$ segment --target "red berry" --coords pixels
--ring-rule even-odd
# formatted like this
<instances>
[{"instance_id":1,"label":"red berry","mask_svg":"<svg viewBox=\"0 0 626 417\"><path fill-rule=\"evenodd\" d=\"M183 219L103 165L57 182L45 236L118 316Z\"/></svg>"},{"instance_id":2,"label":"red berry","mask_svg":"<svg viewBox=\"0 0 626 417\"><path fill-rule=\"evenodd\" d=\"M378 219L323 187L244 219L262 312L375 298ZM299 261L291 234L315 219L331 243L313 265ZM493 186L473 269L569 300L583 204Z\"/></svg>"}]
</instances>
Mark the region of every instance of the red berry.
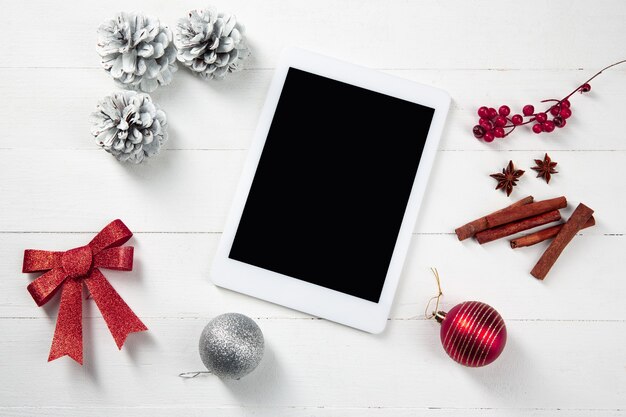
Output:
<instances>
[{"instance_id":1,"label":"red berry","mask_svg":"<svg viewBox=\"0 0 626 417\"><path fill-rule=\"evenodd\" d=\"M546 121L547 120L547 116L546 113L541 112L536 115L536 118L537 122L542 123Z\"/></svg>"},{"instance_id":2,"label":"red berry","mask_svg":"<svg viewBox=\"0 0 626 417\"><path fill-rule=\"evenodd\" d=\"M556 105L554 105L554 106L550 108L550 113L554 116L558 116L560 113L560 106Z\"/></svg>"},{"instance_id":3,"label":"red berry","mask_svg":"<svg viewBox=\"0 0 626 417\"><path fill-rule=\"evenodd\" d=\"M489 108L488 111L488 115L489 119L493 119L498 116L498 113L495 108Z\"/></svg>"},{"instance_id":4,"label":"red berry","mask_svg":"<svg viewBox=\"0 0 626 417\"><path fill-rule=\"evenodd\" d=\"M512 117L512 121L514 125L519 125L523 123L523 119L521 115L517 114L516 114Z\"/></svg>"},{"instance_id":5,"label":"red berry","mask_svg":"<svg viewBox=\"0 0 626 417\"><path fill-rule=\"evenodd\" d=\"M588 92L592 89L591 88L590 84L586 83L580 87L580 92L583 93Z\"/></svg>"},{"instance_id":6,"label":"red berry","mask_svg":"<svg viewBox=\"0 0 626 417\"><path fill-rule=\"evenodd\" d=\"M542 127L545 132L549 133L555 130L555 124L551 121L549 121L549 120L543 123L542 122Z\"/></svg>"},{"instance_id":7,"label":"red berry","mask_svg":"<svg viewBox=\"0 0 626 417\"><path fill-rule=\"evenodd\" d=\"M502 138L505 136L505 132L503 128L501 127L496 127L493 131L493 135L497 138Z\"/></svg>"},{"instance_id":8,"label":"red berry","mask_svg":"<svg viewBox=\"0 0 626 417\"><path fill-rule=\"evenodd\" d=\"M569 118L572 114L571 110L568 108L562 108L560 112L560 116L564 119L565 119Z\"/></svg>"},{"instance_id":9,"label":"red berry","mask_svg":"<svg viewBox=\"0 0 626 417\"><path fill-rule=\"evenodd\" d=\"M529 116L533 114L534 114L534 106L532 105L525 105L523 108L523 112L524 116Z\"/></svg>"},{"instance_id":10,"label":"red berry","mask_svg":"<svg viewBox=\"0 0 626 417\"><path fill-rule=\"evenodd\" d=\"M504 105L500 107L498 111L499 115L502 116L506 117L507 116L510 114L510 109L508 106Z\"/></svg>"},{"instance_id":11,"label":"red berry","mask_svg":"<svg viewBox=\"0 0 626 417\"><path fill-rule=\"evenodd\" d=\"M538 124L534 124L532 128L533 132L537 134L541 133L543 130L543 128L541 124L537 123Z\"/></svg>"},{"instance_id":12,"label":"red berry","mask_svg":"<svg viewBox=\"0 0 626 417\"><path fill-rule=\"evenodd\" d=\"M487 118L488 116L488 108L485 106L483 106L478 109L478 114L480 118Z\"/></svg>"},{"instance_id":13,"label":"red berry","mask_svg":"<svg viewBox=\"0 0 626 417\"><path fill-rule=\"evenodd\" d=\"M560 104L562 108L563 107L570 108L570 101L567 99L563 99Z\"/></svg>"},{"instance_id":14,"label":"red berry","mask_svg":"<svg viewBox=\"0 0 626 417\"><path fill-rule=\"evenodd\" d=\"M561 128L565 126L566 124L566 120L559 116L558 116L553 119L554 126Z\"/></svg>"},{"instance_id":15,"label":"red berry","mask_svg":"<svg viewBox=\"0 0 626 417\"><path fill-rule=\"evenodd\" d=\"M476 138L481 138L483 137L485 133L485 129L481 126L479 125L477 125L473 127L473 133Z\"/></svg>"},{"instance_id":16,"label":"red berry","mask_svg":"<svg viewBox=\"0 0 626 417\"><path fill-rule=\"evenodd\" d=\"M494 122L495 126L500 127L502 127L506 125L507 121L506 117L500 116L496 117L496 118Z\"/></svg>"},{"instance_id":17,"label":"red berry","mask_svg":"<svg viewBox=\"0 0 626 417\"><path fill-rule=\"evenodd\" d=\"M487 119L483 118L482 117L479 121L479 125L483 127L484 129L488 131L493 129L493 125L492 122Z\"/></svg>"},{"instance_id":18,"label":"red berry","mask_svg":"<svg viewBox=\"0 0 626 417\"><path fill-rule=\"evenodd\" d=\"M483 140L486 142L492 142L494 139L494 134L491 132L486 132L483 137Z\"/></svg>"}]
</instances>

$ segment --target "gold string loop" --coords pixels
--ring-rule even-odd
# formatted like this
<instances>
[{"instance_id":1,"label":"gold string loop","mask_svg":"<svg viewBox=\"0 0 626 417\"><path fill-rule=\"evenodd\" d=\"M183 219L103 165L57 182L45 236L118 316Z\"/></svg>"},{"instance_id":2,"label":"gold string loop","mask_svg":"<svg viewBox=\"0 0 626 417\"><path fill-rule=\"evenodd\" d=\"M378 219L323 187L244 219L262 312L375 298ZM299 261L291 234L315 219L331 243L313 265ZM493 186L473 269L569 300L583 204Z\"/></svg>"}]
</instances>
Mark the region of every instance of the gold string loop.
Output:
<instances>
[{"instance_id":1,"label":"gold string loop","mask_svg":"<svg viewBox=\"0 0 626 417\"><path fill-rule=\"evenodd\" d=\"M193 372L184 372L179 374L178 376L182 378L194 378L200 375L207 374L212 374L212 372L208 371L195 371Z\"/></svg>"},{"instance_id":2,"label":"gold string loop","mask_svg":"<svg viewBox=\"0 0 626 417\"><path fill-rule=\"evenodd\" d=\"M425 311L425 315L426 319L431 319L436 317L439 310L439 306L440 300L443 294L441 287L439 274L436 268L430 268L436 280L438 291L437 295L430 298L427 304ZM436 300L435 308L433 312L429 314L429 308L433 300Z\"/></svg>"}]
</instances>

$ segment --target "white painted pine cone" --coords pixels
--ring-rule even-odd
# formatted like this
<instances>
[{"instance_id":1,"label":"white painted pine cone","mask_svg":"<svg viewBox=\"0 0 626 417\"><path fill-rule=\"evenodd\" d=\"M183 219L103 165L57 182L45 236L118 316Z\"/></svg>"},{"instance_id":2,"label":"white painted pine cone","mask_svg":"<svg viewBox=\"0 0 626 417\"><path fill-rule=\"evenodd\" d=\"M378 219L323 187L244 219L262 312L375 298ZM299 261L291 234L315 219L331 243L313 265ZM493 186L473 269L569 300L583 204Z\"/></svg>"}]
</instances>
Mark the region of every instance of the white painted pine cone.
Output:
<instances>
[{"instance_id":1,"label":"white painted pine cone","mask_svg":"<svg viewBox=\"0 0 626 417\"><path fill-rule=\"evenodd\" d=\"M218 12L213 8L194 10L189 12L187 17L179 20L174 41L178 49L178 60L195 73L205 79L222 79L229 73L241 70L243 61L251 54L245 38L245 28L234 15Z\"/></svg>"},{"instance_id":2,"label":"white painted pine cone","mask_svg":"<svg viewBox=\"0 0 626 417\"><path fill-rule=\"evenodd\" d=\"M139 90L145 92L151 92L161 85L166 85L171 82L173 73L177 71L176 54L172 31L167 27L161 25L158 19L140 14L121 12L111 19L107 20L99 26L98 31L97 51L101 58L102 66L114 79L123 88Z\"/></svg>"},{"instance_id":3,"label":"white painted pine cone","mask_svg":"<svg viewBox=\"0 0 626 417\"><path fill-rule=\"evenodd\" d=\"M92 125L91 132L96 139L96 143L108 152L112 154L120 161L138 164L159 153L163 144L168 139L166 114L154 103L148 94L131 91L121 91L105 97L98 104L96 110L92 115Z\"/></svg>"}]
</instances>

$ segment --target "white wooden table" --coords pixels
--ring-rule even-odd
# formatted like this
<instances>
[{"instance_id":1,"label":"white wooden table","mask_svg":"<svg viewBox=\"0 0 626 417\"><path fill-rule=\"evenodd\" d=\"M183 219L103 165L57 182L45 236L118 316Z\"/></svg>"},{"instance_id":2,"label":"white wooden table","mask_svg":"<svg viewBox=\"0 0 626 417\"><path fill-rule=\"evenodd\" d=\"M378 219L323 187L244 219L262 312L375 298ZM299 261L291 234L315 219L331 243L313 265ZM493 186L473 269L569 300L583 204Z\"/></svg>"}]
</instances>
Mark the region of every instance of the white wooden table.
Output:
<instances>
[{"instance_id":1,"label":"white wooden table","mask_svg":"<svg viewBox=\"0 0 626 417\"><path fill-rule=\"evenodd\" d=\"M152 94L168 114L171 137L162 156L141 167L122 165L93 144L88 117L99 99L116 89L95 52L95 30L102 20L123 9L152 13L172 27L180 16L204 2L130 0L57 2L0 0L0 390L0 415L257 416L626 416L626 215L626 117L626 67L614 68L596 80L590 95L572 97L573 116L565 129L539 137L525 130L487 146L471 136L477 106L507 104L516 109L544 98L561 97L600 68L626 56L626 3L620 0L490 1L336 1L294 2L283 0L218 2L217 6L235 13L246 24L254 56L245 71L222 83L206 83L181 69L171 85ZM374 336L218 288L209 283L208 272L278 54L289 43L448 90L454 100L387 330ZM104 224L119 217L134 231L136 269L131 272L105 272L111 283L151 330L130 336L122 351L118 351L93 301L84 302L85 365L81 367L66 357L47 364L59 298L38 309L25 288L31 278L21 272L23 248L63 250L85 244ZM481 247L473 242L459 243L451 231L466 221L511 202L488 176L511 160L527 171L511 198L532 194L538 199L566 194L572 205L583 202L596 210L597 227L583 231L570 245L544 283L528 275L546 245L513 251L502 241ZM480 300L497 307L507 322L509 342L500 360L483 369L466 369L449 360L439 344L437 323L423 319L424 305L435 290L430 266L438 267L443 279L445 309L465 300ZM223 382L213 376L182 380L177 373L203 369L197 351L198 335L210 318L233 310L255 318L266 335L267 353L259 369L240 382ZM535 178L529 167L547 151L559 163L559 173L549 185Z\"/></svg>"}]
</instances>

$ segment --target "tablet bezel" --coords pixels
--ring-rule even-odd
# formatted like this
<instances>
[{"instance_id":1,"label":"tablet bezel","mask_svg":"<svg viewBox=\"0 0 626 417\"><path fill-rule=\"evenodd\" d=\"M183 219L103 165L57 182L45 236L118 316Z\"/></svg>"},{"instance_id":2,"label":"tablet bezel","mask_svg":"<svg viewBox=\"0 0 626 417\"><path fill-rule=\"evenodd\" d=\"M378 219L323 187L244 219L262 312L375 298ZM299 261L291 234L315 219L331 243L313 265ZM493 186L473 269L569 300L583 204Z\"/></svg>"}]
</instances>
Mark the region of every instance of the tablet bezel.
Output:
<instances>
[{"instance_id":1,"label":"tablet bezel","mask_svg":"<svg viewBox=\"0 0 626 417\"><path fill-rule=\"evenodd\" d=\"M216 285L372 333L379 333L385 328L408 249L450 104L450 96L445 91L299 49L290 48L283 51L275 71L232 205L211 269L211 280ZM291 67L356 86L426 106L435 110L393 253L378 303L356 297L235 260L228 257L272 121L288 71Z\"/></svg>"}]
</instances>

